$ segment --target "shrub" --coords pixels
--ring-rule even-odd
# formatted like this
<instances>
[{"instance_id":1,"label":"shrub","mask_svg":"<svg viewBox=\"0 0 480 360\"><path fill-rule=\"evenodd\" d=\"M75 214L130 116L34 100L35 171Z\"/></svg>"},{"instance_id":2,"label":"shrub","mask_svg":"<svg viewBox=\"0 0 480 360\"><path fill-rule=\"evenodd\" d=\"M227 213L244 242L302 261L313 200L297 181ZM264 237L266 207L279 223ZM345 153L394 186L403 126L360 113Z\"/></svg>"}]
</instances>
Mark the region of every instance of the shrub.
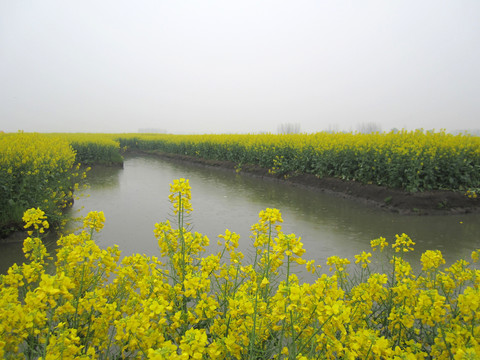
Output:
<instances>
[{"instance_id":1,"label":"shrub","mask_svg":"<svg viewBox=\"0 0 480 360\"><path fill-rule=\"evenodd\" d=\"M75 186L72 178L77 169L74 168L75 152L67 141L61 138L31 133L0 134L0 228L4 232L10 230L10 227L21 223L22 215L24 211L31 207L41 207L46 213L52 223L57 224L62 221L62 209L68 205L73 196L72 192Z\"/></svg>"}]
</instances>

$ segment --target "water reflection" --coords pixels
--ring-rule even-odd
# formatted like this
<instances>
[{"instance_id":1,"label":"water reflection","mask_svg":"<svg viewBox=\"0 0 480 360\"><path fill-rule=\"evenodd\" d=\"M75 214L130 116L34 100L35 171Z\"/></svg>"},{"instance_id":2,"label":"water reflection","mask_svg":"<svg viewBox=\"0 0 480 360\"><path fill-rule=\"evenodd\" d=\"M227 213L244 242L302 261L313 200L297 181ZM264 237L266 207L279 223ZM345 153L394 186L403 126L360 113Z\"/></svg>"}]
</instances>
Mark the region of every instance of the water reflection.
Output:
<instances>
[{"instance_id":1,"label":"water reflection","mask_svg":"<svg viewBox=\"0 0 480 360\"><path fill-rule=\"evenodd\" d=\"M109 166L95 166L87 172L87 177L85 183L89 186L95 188L96 190L112 188L119 186L119 176L123 170L121 167Z\"/></svg>"}]
</instances>

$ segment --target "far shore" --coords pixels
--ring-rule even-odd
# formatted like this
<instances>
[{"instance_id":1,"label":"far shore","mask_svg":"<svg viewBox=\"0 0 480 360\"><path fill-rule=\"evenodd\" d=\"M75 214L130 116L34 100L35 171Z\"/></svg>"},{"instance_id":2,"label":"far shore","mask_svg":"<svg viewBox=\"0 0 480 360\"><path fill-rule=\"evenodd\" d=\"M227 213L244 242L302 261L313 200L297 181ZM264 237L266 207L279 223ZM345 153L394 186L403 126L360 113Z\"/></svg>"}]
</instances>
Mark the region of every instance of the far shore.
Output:
<instances>
[{"instance_id":1,"label":"far shore","mask_svg":"<svg viewBox=\"0 0 480 360\"><path fill-rule=\"evenodd\" d=\"M364 184L354 181L347 181L337 178L319 178L310 174L283 176L269 173L268 169L250 165L239 167L234 162L209 160L186 155L182 155L152 151L131 150L126 153L149 154L173 161L186 162L200 166L220 168L252 176L260 177L269 181L280 181L292 184L294 186L301 186L318 191L321 191L362 202L366 204L403 215L434 215L480 213L480 198L472 199L467 197L463 192L442 190L417 192L413 193L404 191L400 189L393 189L373 184Z\"/></svg>"}]
</instances>

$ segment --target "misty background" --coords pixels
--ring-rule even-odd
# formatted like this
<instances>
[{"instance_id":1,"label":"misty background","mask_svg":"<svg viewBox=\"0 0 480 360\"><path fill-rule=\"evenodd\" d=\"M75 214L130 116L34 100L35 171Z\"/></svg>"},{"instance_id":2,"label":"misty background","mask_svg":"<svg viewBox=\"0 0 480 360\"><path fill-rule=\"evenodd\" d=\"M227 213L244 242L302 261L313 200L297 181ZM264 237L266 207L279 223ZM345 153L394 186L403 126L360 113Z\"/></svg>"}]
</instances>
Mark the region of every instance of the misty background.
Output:
<instances>
[{"instance_id":1,"label":"misty background","mask_svg":"<svg viewBox=\"0 0 480 360\"><path fill-rule=\"evenodd\" d=\"M11 132L19 130L43 132L120 132L159 131L171 133L244 133L277 132L283 124L292 124L302 132L360 130L364 125L373 124L385 132L395 128L445 129L449 131L480 128L480 0L433 1L351 1L291 0L239 1L215 0L66 1L0 0L0 131Z\"/></svg>"}]
</instances>

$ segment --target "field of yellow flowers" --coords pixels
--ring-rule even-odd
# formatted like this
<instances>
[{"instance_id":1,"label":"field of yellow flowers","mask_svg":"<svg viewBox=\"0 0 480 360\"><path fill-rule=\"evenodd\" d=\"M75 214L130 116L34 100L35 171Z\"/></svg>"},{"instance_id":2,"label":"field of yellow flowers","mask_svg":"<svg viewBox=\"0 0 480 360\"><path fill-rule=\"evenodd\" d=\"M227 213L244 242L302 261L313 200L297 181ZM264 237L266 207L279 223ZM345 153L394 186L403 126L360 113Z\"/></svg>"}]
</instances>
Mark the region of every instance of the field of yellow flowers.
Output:
<instances>
[{"instance_id":1,"label":"field of yellow flowers","mask_svg":"<svg viewBox=\"0 0 480 360\"><path fill-rule=\"evenodd\" d=\"M275 134L203 135L134 134L59 134L68 140L77 153L77 161L84 163L121 163L120 149L154 151L198 157L203 159L234 162L239 170L246 165L255 165L267 169L273 174L287 177L302 174L311 174L320 178L331 177L400 189L410 192L430 190L446 190L463 191L474 197L480 188L480 137L466 134L452 135L443 131L437 132L416 130L385 133L366 134L354 133L328 133L273 135Z\"/></svg>"},{"instance_id":2,"label":"field of yellow flowers","mask_svg":"<svg viewBox=\"0 0 480 360\"><path fill-rule=\"evenodd\" d=\"M120 153L119 142L115 138L115 137L109 134L85 133L53 133L48 136L58 136L68 141L71 146L74 150L76 154L76 161L86 165L123 165L123 159Z\"/></svg>"},{"instance_id":3,"label":"field of yellow flowers","mask_svg":"<svg viewBox=\"0 0 480 360\"><path fill-rule=\"evenodd\" d=\"M321 177L333 177L401 189L411 192L440 189L465 191L480 188L480 137L461 134L456 136L443 132L425 132L418 130L372 134L346 133L328 133L276 135L270 134L246 135L175 135L153 134L123 134L116 137L122 148L159 151L169 153L200 157L206 159L228 161L234 162L239 168L247 164L256 165L270 170L270 172L286 176L298 174L311 174Z\"/></svg>"},{"instance_id":4,"label":"field of yellow flowers","mask_svg":"<svg viewBox=\"0 0 480 360\"><path fill-rule=\"evenodd\" d=\"M480 249L472 253L471 260L461 259L446 269L440 250L427 251L421 256L422 272L414 275L410 264L401 256L414 249L415 243L405 234L397 235L390 245L383 237L371 241L372 250L363 252L350 259L333 256L326 260L330 273L321 275L315 262L304 258L305 251L299 236L282 232L282 216L278 210L268 208L260 212L258 222L250 228L254 257L247 262L238 250L239 236L228 230L218 238L221 250L216 254L205 255L210 241L206 236L187 229L186 219L192 210L190 185L187 179L177 179L170 186L170 200L176 219L155 224L154 233L159 245L159 257L135 254L121 259L118 247L101 249L95 244L94 233L102 229L105 219L102 212L91 212L84 218L84 231L59 238L54 270L46 265L48 255L40 237L43 229L49 225L43 210L32 208L25 212L24 220L31 235L24 241L25 264L12 266L6 275L0 277L0 358L54 359L341 359L477 359L480 355L480 271L473 266L479 259ZM312 283L301 283L292 270L294 263L317 275Z\"/></svg>"},{"instance_id":5,"label":"field of yellow flowers","mask_svg":"<svg viewBox=\"0 0 480 360\"><path fill-rule=\"evenodd\" d=\"M73 191L78 188L78 179L85 176L85 165L92 164L110 164L123 165L123 159L120 154L119 142L114 140L111 135L101 134L66 134L58 133L44 134L19 132L17 133L0 133L0 236L5 235L19 227L24 211L32 207L41 207L46 213L51 223L57 226L66 221L63 210L74 199Z\"/></svg>"},{"instance_id":6,"label":"field of yellow flowers","mask_svg":"<svg viewBox=\"0 0 480 360\"><path fill-rule=\"evenodd\" d=\"M0 229L5 230L21 221L23 212L33 206L42 208L48 215L51 222L56 223L60 222L62 218L62 210L72 198L75 186L73 179L78 170L75 164L75 153L68 141L59 137L49 136L19 132L10 134L0 134Z\"/></svg>"}]
</instances>

